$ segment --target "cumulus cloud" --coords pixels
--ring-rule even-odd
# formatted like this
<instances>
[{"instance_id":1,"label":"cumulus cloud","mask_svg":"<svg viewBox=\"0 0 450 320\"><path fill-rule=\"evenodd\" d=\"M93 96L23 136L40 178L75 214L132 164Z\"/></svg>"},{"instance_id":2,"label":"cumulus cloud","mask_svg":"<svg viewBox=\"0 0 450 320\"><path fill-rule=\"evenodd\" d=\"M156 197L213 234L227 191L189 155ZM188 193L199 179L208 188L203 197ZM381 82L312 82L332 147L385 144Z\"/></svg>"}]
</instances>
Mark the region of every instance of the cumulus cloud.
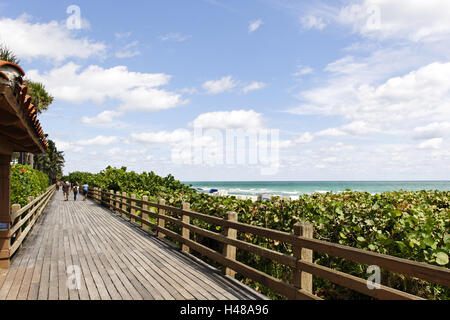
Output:
<instances>
[{"instance_id":1,"label":"cumulus cloud","mask_svg":"<svg viewBox=\"0 0 450 320\"><path fill-rule=\"evenodd\" d=\"M67 29L66 24L55 21L51 21L47 23L31 23L31 16L25 14L16 19L6 18L0 18L0 37L1 41L7 43L9 47L20 57L26 60L43 59L53 60L57 62L63 61L69 58L88 58L94 56L103 56L105 53L106 45L100 42L96 42L86 38L76 38L76 34Z\"/></svg>"},{"instance_id":2,"label":"cumulus cloud","mask_svg":"<svg viewBox=\"0 0 450 320\"><path fill-rule=\"evenodd\" d=\"M446 121L448 122L434 122L427 125L414 128L413 138L417 139L426 139L439 138L444 136L450 133L450 121Z\"/></svg>"},{"instance_id":3,"label":"cumulus cloud","mask_svg":"<svg viewBox=\"0 0 450 320\"><path fill-rule=\"evenodd\" d=\"M189 124L190 127L208 129L259 129L263 127L263 115L252 110L233 110L235 111L212 112L199 115L196 119Z\"/></svg>"},{"instance_id":4,"label":"cumulus cloud","mask_svg":"<svg viewBox=\"0 0 450 320\"><path fill-rule=\"evenodd\" d=\"M425 141L419 144L419 149L440 149L441 145L442 147L443 139L441 138L434 138Z\"/></svg>"},{"instance_id":5,"label":"cumulus cloud","mask_svg":"<svg viewBox=\"0 0 450 320\"><path fill-rule=\"evenodd\" d=\"M361 35L382 40L392 38L403 39L407 39L414 42L439 40L450 36L450 3L449 1L435 0L421 1L423 0L398 0L394 1L376 0L363 0L344 7L340 10L338 22L352 26L353 30Z\"/></svg>"},{"instance_id":6,"label":"cumulus cloud","mask_svg":"<svg viewBox=\"0 0 450 320\"><path fill-rule=\"evenodd\" d=\"M119 117L124 114L122 112L111 110L106 110L93 117L89 117L83 116L81 120L82 123L84 124L96 126L100 126L116 124L115 118Z\"/></svg>"},{"instance_id":7,"label":"cumulus cloud","mask_svg":"<svg viewBox=\"0 0 450 320\"><path fill-rule=\"evenodd\" d=\"M314 138L314 135L309 132L306 132L294 140L295 143L304 144L312 142Z\"/></svg>"},{"instance_id":8,"label":"cumulus cloud","mask_svg":"<svg viewBox=\"0 0 450 320\"><path fill-rule=\"evenodd\" d=\"M229 91L234 88L236 84L232 78L232 76L227 76L217 80L210 80L203 83L202 87L206 90L208 94L217 94Z\"/></svg>"},{"instance_id":9,"label":"cumulus cloud","mask_svg":"<svg viewBox=\"0 0 450 320\"><path fill-rule=\"evenodd\" d=\"M98 104L102 104L108 99L114 99L120 102L120 110L158 111L175 107L183 104L187 101L182 100L181 95L158 88L169 83L170 76L162 73L155 74L135 72L130 72L126 66L118 66L107 69L94 65L89 66L82 70L81 66L71 62L63 66L51 70L42 74L35 70L30 70L27 75L34 80L44 83L50 92L58 99L72 103L80 103L90 101Z\"/></svg>"},{"instance_id":10,"label":"cumulus cloud","mask_svg":"<svg viewBox=\"0 0 450 320\"><path fill-rule=\"evenodd\" d=\"M371 132L378 131L367 123L363 121L356 121L336 128L329 128L315 133L316 136L328 136L335 137L351 135L356 136L360 135L364 135Z\"/></svg>"},{"instance_id":11,"label":"cumulus cloud","mask_svg":"<svg viewBox=\"0 0 450 320\"><path fill-rule=\"evenodd\" d=\"M90 139L78 141L74 144L87 147L94 146L105 146L120 142L119 141L119 138L115 136L107 136L99 135L95 137Z\"/></svg>"},{"instance_id":12,"label":"cumulus cloud","mask_svg":"<svg viewBox=\"0 0 450 320\"><path fill-rule=\"evenodd\" d=\"M353 129L349 127L338 128L338 130L333 130L335 135L351 134L351 130L362 131L367 131L371 128L383 129L390 131L403 129L412 130L409 126L422 122L424 118L430 121L450 121L450 88L448 84L450 80L450 63L437 63L424 66L405 75L391 78L379 85L373 85L365 83L354 85L344 78L330 83L330 85L302 92L300 96L304 103L298 108L289 111L298 114L340 115L347 119L353 120Z\"/></svg>"}]
</instances>

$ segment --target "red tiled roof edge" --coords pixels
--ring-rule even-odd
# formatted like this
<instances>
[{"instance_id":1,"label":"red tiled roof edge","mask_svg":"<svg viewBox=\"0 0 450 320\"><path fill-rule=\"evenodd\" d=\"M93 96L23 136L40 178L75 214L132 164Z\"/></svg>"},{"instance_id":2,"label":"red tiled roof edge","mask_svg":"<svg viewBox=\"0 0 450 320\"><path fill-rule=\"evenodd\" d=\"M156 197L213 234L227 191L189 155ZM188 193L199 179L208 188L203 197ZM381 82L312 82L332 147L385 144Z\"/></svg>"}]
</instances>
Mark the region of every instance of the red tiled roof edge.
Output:
<instances>
[{"instance_id":1,"label":"red tiled roof edge","mask_svg":"<svg viewBox=\"0 0 450 320\"><path fill-rule=\"evenodd\" d=\"M44 149L48 149L48 143L44 134L44 132L37 117L37 111L34 106L31 102L31 96L28 95L28 87L23 84L23 76L25 76L25 73L21 67L15 64L6 61L0 60L0 67L5 66L11 66L15 68L20 74L19 80L20 84L16 83L15 87L12 88L14 93L18 99L18 103L20 104L24 111L28 119L28 123L34 130L42 145ZM1 77L5 78L5 80L9 80L6 74L0 72Z\"/></svg>"}]
</instances>

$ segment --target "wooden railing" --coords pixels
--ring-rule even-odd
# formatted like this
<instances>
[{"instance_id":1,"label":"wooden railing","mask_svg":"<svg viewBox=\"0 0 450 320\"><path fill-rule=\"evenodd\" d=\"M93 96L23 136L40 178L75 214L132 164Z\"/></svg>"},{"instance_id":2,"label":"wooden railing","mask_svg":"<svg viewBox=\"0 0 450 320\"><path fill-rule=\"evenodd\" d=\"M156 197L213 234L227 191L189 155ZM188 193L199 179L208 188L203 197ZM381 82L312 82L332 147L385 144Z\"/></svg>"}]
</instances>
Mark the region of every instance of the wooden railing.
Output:
<instances>
[{"instance_id":1,"label":"wooden railing","mask_svg":"<svg viewBox=\"0 0 450 320\"><path fill-rule=\"evenodd\" d=\"M43 211L45 209L48 202L51 198L55 191L55 185L49 187L46 191L35 199L32 197L28 197L28 204L21 208L20 204L14 204L11 208L9 236L10 240L9 259L20 248Z\"/></svg>"},{"instance_id":2,"label":"wooden railing","mask_svg":"<svg viewBox=\"0 0 450 320\"><path fill-rule=\"evenodd\" d=\"M321 300L312 292L312 275L316 276L371 297L378 299L397 300L423 300L422 298L380 284L370 288L367 280L313 263L312 256L313 251L367 265L375 265L382 269L428 281L445 286L450 287L450 273L449 269L390 256L319 240L312 238L312 225L308 223L296 223L293 234L246 224L237 221L237 213L229 212L226 219L191 211L188 203L183 203L181 208L166 205L164 200L160 199L158 203L149 202L146 196L141 200L132 195L104 191L95 188L89 192L89 196L99 203L107 206L112 211L127 218L132 222L140 222L143 229L152 228L160 238L168 237L179 242L183 251L188 253L192 250L224 266L226 274L233 277L236 272L263 285L268 288L290 299L298 299ZM267 258L289 267L293 270L292 283L287 283L236 260L236 249L244 250L262 257ZM252 234L291 245L293 249L293 256L288 255L237 239L237 231L248 234ZM191 232L217 241L225 245L222 254L193 240ZM191 224L189 219L196 219L225 228L223 234L210 231ZM165 222L181 227L181 235L166 228ZM169 212L176 213L181 219L168 215ZM154 218L154 222L149 222L149 217ZM141 211L141 216L135 213Z\"/></svg>"}]
</instances>

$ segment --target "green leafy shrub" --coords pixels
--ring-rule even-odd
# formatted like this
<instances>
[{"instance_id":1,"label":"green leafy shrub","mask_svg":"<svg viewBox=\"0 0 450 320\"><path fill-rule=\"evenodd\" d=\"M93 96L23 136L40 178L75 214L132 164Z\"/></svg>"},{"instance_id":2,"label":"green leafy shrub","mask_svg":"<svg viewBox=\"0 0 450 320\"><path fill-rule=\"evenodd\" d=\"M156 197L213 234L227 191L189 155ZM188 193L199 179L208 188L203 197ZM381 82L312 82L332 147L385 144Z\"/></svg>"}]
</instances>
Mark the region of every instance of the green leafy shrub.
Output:
<instances>
[{"instance_id":1,"label":"green leafy shrub","mask_svg":"<svg viewBox=\"0 0 450 320\"><path fill-rule=\"evenodd\" d=\"M45 192L49 184L49 180L48 176L40 171L32 169L30 166L17 164L12 166L11 171L11 204L19 204L22 206L26 205L30 196L36 197Z\"/></svg>"}]
</instances>

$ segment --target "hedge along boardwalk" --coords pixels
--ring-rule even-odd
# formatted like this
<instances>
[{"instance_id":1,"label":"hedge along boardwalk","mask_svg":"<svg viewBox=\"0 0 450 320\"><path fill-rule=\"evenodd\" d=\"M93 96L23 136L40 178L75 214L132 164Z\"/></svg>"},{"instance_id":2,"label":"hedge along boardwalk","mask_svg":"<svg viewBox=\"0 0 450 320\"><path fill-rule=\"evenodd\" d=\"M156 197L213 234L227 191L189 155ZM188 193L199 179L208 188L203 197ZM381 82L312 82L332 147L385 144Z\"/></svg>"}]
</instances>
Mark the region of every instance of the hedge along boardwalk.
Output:
<instances>
[{"instance_id":1,"label":"hedge along boardwalk","mask_svg":"<svg viewBox=\"0 0 450 320\"><path fill-rule=\"evenodd\" d=\"M22 247L11 260L11 268L0 273L0 299L58 300L105 300L178 299L183 300L196 299L207 300L222 299L267 299L265 297L233 279L222 275L219 271L142 230L139 226L133 224L114 214L90 200L74 202L72 197L67 202L63 200L62 193L57 191ZM68 288L68 280L74 278L71 268L79 271L79 289Z\"/></svg>"}]
</instances>

